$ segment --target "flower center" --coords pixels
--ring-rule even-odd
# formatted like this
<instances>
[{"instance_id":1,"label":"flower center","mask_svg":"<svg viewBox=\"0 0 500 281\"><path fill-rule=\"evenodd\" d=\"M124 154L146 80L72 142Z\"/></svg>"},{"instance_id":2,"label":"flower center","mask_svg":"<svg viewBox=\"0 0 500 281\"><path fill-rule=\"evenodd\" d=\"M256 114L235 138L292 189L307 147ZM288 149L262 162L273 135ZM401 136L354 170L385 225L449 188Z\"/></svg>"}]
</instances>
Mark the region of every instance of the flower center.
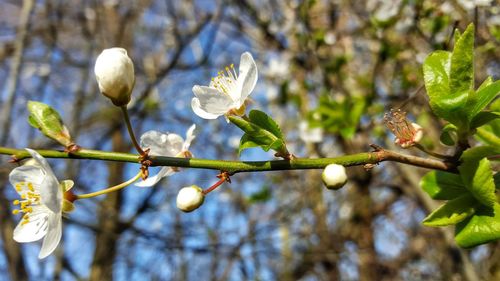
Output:
<instances>
[{"instance_id":1,"label":"flower center","mask_svg":"<svg viewBox=\"0 0 500 281\"><path fill-rule=\"evenodd\" d=\"M15 209L12 213L15 214L24 213L21 224L23 225L30 222L30 215L33 211L33 206L41 204L41 200L40 193L35 190L31 182L20 182L15 185L15 189L20 193L21 200L14 200L13 203L15 206L19 205L19 209Z\"/></svg>"},{"instance_id":2,"label":"flower center","mask_svg":"<svg viewBox=\"0 0 500 281\"><path fill-rule=\"evenodd\" d=\"M404 112L399 109L395 110L391 109L390 113L384 115L384 121L386 125L393 133L397 137L401 143L411 142L415 136L416 132L415 128L412 126L411 122L408 121L406 117L406 112Z\"/></svg>"},{"instance_id":3,"label":"flower center","mask_svg":"<svg viewBox=\"0 0 500 281\"><path fill-rule=\"evenodd\" d=\"M225 67L225 72L223 71L219 71L217 76L212 78L212 80L210 84L210 86L227 95L231 95L229 93L234 91L236 86L236 81L238 77L233 64L230 65Z\"/></svg>"}]
</instances>

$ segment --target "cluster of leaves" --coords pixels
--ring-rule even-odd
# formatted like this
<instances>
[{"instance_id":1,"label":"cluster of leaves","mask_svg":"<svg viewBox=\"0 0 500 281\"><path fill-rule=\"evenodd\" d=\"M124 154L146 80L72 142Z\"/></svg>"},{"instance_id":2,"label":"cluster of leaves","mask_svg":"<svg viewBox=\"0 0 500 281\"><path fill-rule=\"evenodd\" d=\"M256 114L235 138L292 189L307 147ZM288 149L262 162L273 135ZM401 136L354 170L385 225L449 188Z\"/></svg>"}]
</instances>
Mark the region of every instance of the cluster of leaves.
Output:
<instances>
[{"instance_id":1,"label":"cluster of leaves","mask_svg":"<svg viewBox=\"0 0 500 281\"><path fill-rule=\"evenodd\" d=\"M474 27L471 23L462 35L456 30L455 37L455 45L452 52L442 51L433 52L425 61L423 67L424 79L432 110L437 116L449 122L445 127L441 136L442 143L449 146L457 146L457 152L466 149L461 155L454 155L459 159L458 174L449 173L438 171L432 171L425 175L421 182L422 188L435 200L449 200L425 218L423 224L429 226L442 226L455 225L455 241L462 247L470 247L500 239L500 206L496 191L500 186L500 178L498 173L494 173L489 158L493 159L500 154L500 131L498 102L494 102L490 110L484 110L498 95L500 91L500 81L494 81L490 76L475 91L474 82ZM474 136L479 132L483 132L477 138L484 141L485 145L467 149L469 136Z\"/></svg>"}]
</instances>

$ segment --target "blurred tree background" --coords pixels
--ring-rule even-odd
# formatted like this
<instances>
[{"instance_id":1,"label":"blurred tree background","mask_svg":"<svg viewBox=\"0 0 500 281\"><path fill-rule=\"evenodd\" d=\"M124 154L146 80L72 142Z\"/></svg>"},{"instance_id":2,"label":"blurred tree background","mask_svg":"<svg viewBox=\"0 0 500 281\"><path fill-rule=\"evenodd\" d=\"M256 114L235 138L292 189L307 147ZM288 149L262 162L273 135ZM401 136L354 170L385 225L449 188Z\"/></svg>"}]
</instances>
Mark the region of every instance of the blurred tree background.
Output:
<instances>
[{"instance_id":1,"label":"blurred tree background","mask_svg":"<svg viewBox=\"0 0 500 281\"><path fill-rule=\"evenodd\" d=\"M191 150L196 157L235 160L241 131L220 118L212 121L202 119L193 114L190 104L193 84L207 84L216 73L232 63L238 64L240 54L245 51L252 52L259 69L259 78L250 108L261 109L277 120L287 136L290 151L299 157L329 157L368 151L371 142L394 150L393 137L382 123L383 114L393 108L400 108L425 128L425 145L444 154L447 149L439 143L439 130L444 125L431 114L423 87L421 64L432 50L451 48L454 28L464 29L472 21L476 26L476 80L483 81L488 75L500 79L500 4L496 1L375 0L363 1L329 0L244 0L196 1L154 0L116 1L2 0L0 4L0 142L2 146L60 149L28 125L26 104L29 99L48 103L59 111L79 145L85 148L128 152L133 150L120 111L99 93L93 72L94 61L102 49L119 46L127 49L136 67L136 85L129 108L137 134L153 129L183 134L194 122L200 129ZM341 191L328 191L321 184L320 170L239 174L207 197L204 206L187 215L175 209L175 197L180 187L195 184L206 187L216 182L215 171L186 169L150 188L128 187L124 191L76 203L77 209L64 220L63 240L55 253L45 260L37 260L38 245L34 243L21 245L12 240L12 231L20 217L11 215L12 200L17 196L8 181L8 174L16 165L7 162L9 157L1 156L0 171L0 273L1 280L500 280L500 246L498 242L467 250L456 247L451 228L436 229L422 226L420 222L436 204L418 186L425 169L386 162L367 171L361 167L348 168L349 182ZM84 193L122 182L137 172L138 165L97 161L49 159L59 178L75 180L75 192ZM274 157L255 148L240 155L242 160L266 160ZM420 151L410 150L405 152L421 155Z\"/></svg>"}]
</instances>

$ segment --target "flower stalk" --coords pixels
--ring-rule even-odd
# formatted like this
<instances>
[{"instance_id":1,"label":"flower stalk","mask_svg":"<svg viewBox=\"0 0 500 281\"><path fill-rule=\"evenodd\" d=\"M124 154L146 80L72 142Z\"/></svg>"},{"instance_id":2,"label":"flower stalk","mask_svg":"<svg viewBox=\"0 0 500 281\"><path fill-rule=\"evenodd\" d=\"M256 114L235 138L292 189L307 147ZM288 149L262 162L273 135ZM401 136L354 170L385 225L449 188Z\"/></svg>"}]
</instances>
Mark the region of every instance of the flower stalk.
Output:
<instances>
[{"instance_id":1,"label":"flower stalk","mask_svg":"<svg viewBox=\"0 0 500 281\"><path fill-rule=\"evenodd\" d=\"M76 196L76 200L81 199L93 198L94 197L109 193L119 190L130 185L139 179L142 175L142 171L139 171L136 176L129 180L120 184L111 187L95 192L85 194L77 195Z\"/></svg>"},{"instance_id":2,"label":"flower stalk","mask_svg":"<svg viewBox=\"0 0 500 281\"><path fill-rule=\"evenodd\" d=\"M145 151L141 148L135 136L130 119L126 105L120 107L123 113L123 114L127 128L129 135L132 141L134 146L138 153L142 156L146 155Z\"/></svg>"}]
</instances>

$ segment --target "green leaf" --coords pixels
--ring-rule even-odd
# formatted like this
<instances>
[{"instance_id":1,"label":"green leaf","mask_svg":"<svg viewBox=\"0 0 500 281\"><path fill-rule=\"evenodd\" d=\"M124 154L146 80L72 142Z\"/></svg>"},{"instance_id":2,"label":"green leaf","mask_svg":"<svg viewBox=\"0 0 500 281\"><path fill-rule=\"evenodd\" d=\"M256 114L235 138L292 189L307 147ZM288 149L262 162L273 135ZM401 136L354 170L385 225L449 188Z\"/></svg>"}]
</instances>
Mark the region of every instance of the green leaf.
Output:
<instances>
[{"instance_id":1,"label":"green leaf","mask_svg":"<svg viewBox=\"0 0 500 281\"><path fill-rule=\"evenodd\" d=\"M455 240L460 247L468 248L500 239L500 203L495 203L492 209L485 206L478 207L475 213L472 217L457 224L455 230Z\"/></svg>"},{"instance_id":2,"label":"green leaf","mask_svg":"<svg viewBox=\"0 0 500 281\"><path fill-rule=\"evenodd\" d=\"M470 23L464 32L455 43L455 44L451 58L450 79L450 92L453 96L454 102L458 102L461 107L465 105L468 96L474 89L474 70L473 66L474 58L474 25Z\"/></svg>"},{"instance_id":3,"label":"green leaf","mask_svg":"<svg viewBox=\"0 0 500 281\"><path fill-rule=\"evenodd\" d=\"M465 186L462 181L460 175L449 173L441 171L431 171L425 175L422 179L420 183L421 188L432 198L438 200L450 200L460 196L468 192Z\"/></svg>"},{"instance_id":4,"label":"green leaf","mask_svg":"<svg viewBox=\"0 0 500 281\"><path fill-rule=\"evenodd\" d=\"M28 101L27 106L29 113L28 121L31 126L38 129L46 136L50 138L55 140L66 147L67 147L73 144L71 137L58 112L54 109L48 105L40 102L32 101Z\"/></svg>"},{"instance_id":5,"label":"green leaf","mask_svg":"<svg viewBox=\"0 0 500 281\"><path fill-rule=\"evenodd\" d=\"M239 153L245 149L260 146L264 151L268 151L271 149L275 150L281 156L285 156L289 154L285 144L284 137L277 123L270 117L262 111L252 110L249 115L248 119L241 118L233 116L228 117L230 121L245 132L240 141Z\"/></svg>"},{"instance_id":6,"label":"green leaf","mask_svg":"<svg viewBox=\"0 0 500 281\"><path fill-rule=\"evenodd\" d=\"M498 146L479 146L467 150L463 153L461 157L461 161L465 162L466 161L478 161L483 158L485 157L492 156L498 154L500 154L500 147Z\"/></svg>"},{"instance_id":7,"label":"green leaf","mask_svg":"<svg viewBox=\"0 0 500 281\"><path fill-rule=\"evenodd\" d=\"M469 116L466 107L469 96L473 91L474 87L473 55L474 39L474 26L471 24L461 36L457 33L455 46L453 52L437 51L428 56L424 62L423 69L425 86L430 100L430 106L435 114L462 129L467 129L468 121L467 117Z\"/></svg>"},{"instance_id":8,"label":"green leaf","mask_svg":"<svg viewBox=\"0 0 500 281\"><path fill-rule=\"evenodd\" d=\"M458 137L457 134L457 127L454 125L449 123L447 124L446 124L441 133L440 137L440 141L444 144L448 146L454 146L456 142Z\"/></svg>"},{"instance_id":9,"label":"green leaf","mask_svg":"<svg viewBox=\"0 0 500 281\"><path fill-rule=\"evenodd\" d=\"M489 86L492 82L493 84L493 80L491 76L490 76L486 78L483 82L478 88L475 92L480 91L483 89L487 86Z\"/></svg>"},{"instance_id":10,"label":"green leaf","mask_svg":"<svg viewBox=\"0 0 500 281\"><path fill-rule=\"evenodd\" d=\"M482 111L475 115L471 121L470 125L470 129L474 129L482 126L496 119L500 118L500 112L493 111Z\"/></svg>"},{"instance_id":11,"label":"green leaf","mask_svg":"<svg viewBox=\"0 0 500 281\"><path fill-rule=\"evenodd\" d=\"M483 158L479 160L474 159L465 161L458 167L462 180L466 187L479 202L486 206L491 207L495 204L496 200L495 190L495 186L490 162L487 158Z\"/></svg>"},{"instance_id":12,"label":"green leaf","mask_svg":"<svg viewBox=\"0 0 500 281\"><path fill-rule=\"evenodd\" d=\"M464 194L464 195L448 201L444 204L435 210L424 219L422 223L427 226L437 227L457 224L473 214L475 211L475 207L479 205L472 195L468 194Z\"/></svg>"},{"instance_id":13,"label":"green leaf","mask_svg":"<svg viewBox=\"0 0 500 281\"><path fill-rule=\"evenodd\" d=\"M480 112L492 101L497 97L500 92L500 79L488 85L483 87L477 91L473 94L471 94L467 103L467 111L469 120L471 120Z\"/></svg>"}]
</instances>

